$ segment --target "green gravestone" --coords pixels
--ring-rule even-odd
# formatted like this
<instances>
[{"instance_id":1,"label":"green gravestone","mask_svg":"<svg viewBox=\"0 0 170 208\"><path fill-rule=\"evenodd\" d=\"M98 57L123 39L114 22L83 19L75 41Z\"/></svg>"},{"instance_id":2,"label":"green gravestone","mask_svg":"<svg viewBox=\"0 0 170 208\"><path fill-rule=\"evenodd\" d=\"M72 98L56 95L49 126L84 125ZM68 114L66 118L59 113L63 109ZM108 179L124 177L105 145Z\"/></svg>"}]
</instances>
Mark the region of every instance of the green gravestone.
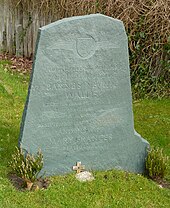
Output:
<instances>
[{"instance_id":1,"label":"green gravestone","mask_svg":"<svg viewBox=\"0 0 170 208\"><path fill-rule=\"evenodd\" d=\"M77 161L81 161L87 170L106 170L116 168L136 172L143 172L146 153L146 148L150 145L135 132L132 109L132 104L128 50L128 42L124 27L121 21L99 14L68 18L61 20L40 28L38 37L34 63L25 109L23 115L19 142L21 147L27 151L35 154L40 147L44 156L44 170L47 175L62 174L71 172Z\"/></svg>"}]
</instances>

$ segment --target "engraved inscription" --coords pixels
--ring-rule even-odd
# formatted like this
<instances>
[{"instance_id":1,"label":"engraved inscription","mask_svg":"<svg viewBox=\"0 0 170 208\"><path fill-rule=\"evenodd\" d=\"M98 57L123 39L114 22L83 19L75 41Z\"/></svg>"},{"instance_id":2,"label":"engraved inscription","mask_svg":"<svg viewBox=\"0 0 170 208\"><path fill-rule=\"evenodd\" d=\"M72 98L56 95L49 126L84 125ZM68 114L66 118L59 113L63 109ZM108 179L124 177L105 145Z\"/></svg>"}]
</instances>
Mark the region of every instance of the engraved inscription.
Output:
<instances>
[{"instance_id":1,"label":"engraved inscription","mask_svg":"<svg viewBox=\"0 0 170 208\"><path fill-rule=\"evenodd\" d=\"M58 21L49 25L40 28L38 38L29 91L21 128L20 141L21 146L26 150L34 154L38 148L42 149L44 157L44 170L48 175L57 174L64 174L71 171L72 164L77 161L82 161L90 169L96 170L116 167L125 169L129 171L142 172L145 155L139 158L139 154L146 152L146 146L139 135L134 133L130 86L130 79L127 42L127 39L122 22L103 15L96 14L83 17L75 17ZM141 164L135 165L141 161Z\"/></svg>"}]
</instances>

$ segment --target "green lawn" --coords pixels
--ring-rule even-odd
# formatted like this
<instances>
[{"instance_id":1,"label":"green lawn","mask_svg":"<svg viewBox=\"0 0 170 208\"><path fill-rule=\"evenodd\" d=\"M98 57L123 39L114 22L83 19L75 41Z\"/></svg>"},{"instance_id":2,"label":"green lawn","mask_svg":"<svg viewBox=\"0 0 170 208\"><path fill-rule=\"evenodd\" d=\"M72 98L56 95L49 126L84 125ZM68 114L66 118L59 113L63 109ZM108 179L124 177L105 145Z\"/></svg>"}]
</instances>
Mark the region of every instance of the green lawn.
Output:
<instances>
[{"instance_id":1,"label":"green lawn","mask_svg":"<svg viewBox=\"0 0 170 208\"><path fill-rule=\"evenodd\" d=\"M170 207L170 189L161 189L158 185L142 176L130 173L121 172L116 170L104 172L94 172L95 180L87 183L81 183L75 180L74 174L63 176L50 177L51 185L47 190L41 190L34 192L19 192L12 186L7 177L8 169L7 165L15 146L17 145L19 132L19 126L26 97L28 84L29 76L8 72L4 66L5 62L0 61L0 208L30 208L36 208L40 207L55 208L65 207L72 208L92 208L105 208L109 207L132 208L159 208L163 207L168 208ZM150 100L134 101L134 110L135 126L136 130L154 146L163 148L165 153L170 156L170 100L166 99L167 100ZM170 179L170 173L168 173L166 178Z\"/></svg>"}]
</instances>

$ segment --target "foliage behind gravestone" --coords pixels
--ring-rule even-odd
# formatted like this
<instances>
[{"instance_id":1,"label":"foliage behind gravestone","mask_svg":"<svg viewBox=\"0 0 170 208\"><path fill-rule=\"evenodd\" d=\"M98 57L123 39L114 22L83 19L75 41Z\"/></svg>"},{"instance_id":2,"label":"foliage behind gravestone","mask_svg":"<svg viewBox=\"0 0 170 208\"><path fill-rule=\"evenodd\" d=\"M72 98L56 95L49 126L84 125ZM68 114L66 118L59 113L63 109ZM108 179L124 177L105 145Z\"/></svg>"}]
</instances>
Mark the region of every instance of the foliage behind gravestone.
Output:
<instances>
[{"instance_id":1,"label":"foliage behind gravestone","mask_svg":"<svg viewBox=\"0 0 170 208\"><path fill-rule=\"evenodd\" d=\"M47 0L43 1L39 0L10 0L13 6L15 7L20 5L28 14L29 18L31 18L33 12L38 9L38 15L40 19L42 14L54 21L65 17L88 14L95 13L101 13L121 20L124 22L129 39L130 62L131 72L132 86L134 90L134 97L139 98L148 96L153 97L163 97L168 96L168 86L170 63L170 22L169 24L170 16L170 1L166 0L155 0L151 1L147 0L134 0L130 1L118 0L117 1L111 0Z\"/></svg>"}]
</instances>

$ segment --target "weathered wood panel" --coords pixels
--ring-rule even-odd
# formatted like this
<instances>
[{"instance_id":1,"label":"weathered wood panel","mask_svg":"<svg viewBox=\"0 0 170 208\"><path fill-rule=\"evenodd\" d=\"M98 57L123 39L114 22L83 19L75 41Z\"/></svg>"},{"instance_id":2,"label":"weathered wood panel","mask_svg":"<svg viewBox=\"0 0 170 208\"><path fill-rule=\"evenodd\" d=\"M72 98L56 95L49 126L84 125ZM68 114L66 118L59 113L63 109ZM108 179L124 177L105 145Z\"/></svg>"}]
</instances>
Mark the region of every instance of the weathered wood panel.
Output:
<instances>
[{"instance_id":1,"label":"weathered wood panel","mask_svg":"<svg viewBox=\"0 0 170 208\"><path fill-rule=\"evenodd\" d=\"M37 9L33 11L31 11L31 6L30 9L31 12L24 12L23 7L22 9L22 4L13 9L10 6L9 0L0 0L0 53L5 52L5 53L14 54L18 56L32 57L34 52L38 30L38 28L52 22L52 19L58 19L52 15L47 16Z\"/></svg>"}]
</instances>

